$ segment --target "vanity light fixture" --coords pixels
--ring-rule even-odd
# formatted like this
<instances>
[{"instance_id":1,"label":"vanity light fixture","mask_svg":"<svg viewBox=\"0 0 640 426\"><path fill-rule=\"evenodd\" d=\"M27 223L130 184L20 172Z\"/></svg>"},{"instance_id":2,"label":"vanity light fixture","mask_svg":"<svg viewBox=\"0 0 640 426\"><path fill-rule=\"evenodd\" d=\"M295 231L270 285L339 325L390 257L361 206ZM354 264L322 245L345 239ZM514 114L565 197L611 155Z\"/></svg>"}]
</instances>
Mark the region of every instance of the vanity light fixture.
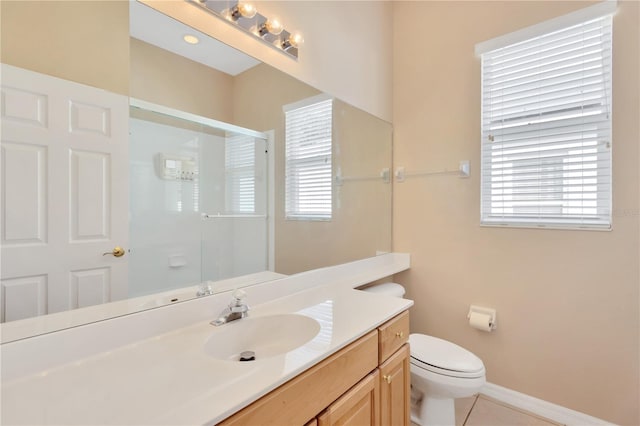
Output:
<instances>
[{"instance_id":1,"label":"vanity light fixture","mask_svg":"<svg viewBox=\"0 0 640 426\"><path fill-rule=\"evenodd\" d=\"M276 49L293 58L298 59L299 47L303 41L302 35L296 33L292 33L285 30L280 20L274 17L269 18L257 12L257 9L250 3L243 1L220 1L198 0L185 0L188 2L227 22L240 28L249 34Z\"/></svg>"}]
</instances>

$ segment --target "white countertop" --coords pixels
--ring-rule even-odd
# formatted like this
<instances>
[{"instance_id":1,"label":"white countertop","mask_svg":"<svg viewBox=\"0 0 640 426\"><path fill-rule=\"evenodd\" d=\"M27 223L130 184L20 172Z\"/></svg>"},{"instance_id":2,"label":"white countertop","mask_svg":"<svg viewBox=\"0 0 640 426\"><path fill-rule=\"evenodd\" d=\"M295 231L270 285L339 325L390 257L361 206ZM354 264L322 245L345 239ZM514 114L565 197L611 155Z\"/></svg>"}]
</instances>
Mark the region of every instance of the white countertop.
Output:
<instances>
[{"instance_id":1,"label":"white countertop","mask_svg":"<svg viewBox=\"0 0 640 426\"><path fill-rule=\"evenodd\" d=\"M2 424L118 424L122 425L145 424L215 424L367 333L412 305L413 301L358 291L338 284L315 287L253 307L250 313L251 318L282 313L295 313L312 317L321 324L320 331L312 340L295 350L281 355L245 363L217 360L204 352L204 343L219 330L232 324L215 327L204 321L65 364L3 382L2 391Z\"/></svg>"}]
</instances>

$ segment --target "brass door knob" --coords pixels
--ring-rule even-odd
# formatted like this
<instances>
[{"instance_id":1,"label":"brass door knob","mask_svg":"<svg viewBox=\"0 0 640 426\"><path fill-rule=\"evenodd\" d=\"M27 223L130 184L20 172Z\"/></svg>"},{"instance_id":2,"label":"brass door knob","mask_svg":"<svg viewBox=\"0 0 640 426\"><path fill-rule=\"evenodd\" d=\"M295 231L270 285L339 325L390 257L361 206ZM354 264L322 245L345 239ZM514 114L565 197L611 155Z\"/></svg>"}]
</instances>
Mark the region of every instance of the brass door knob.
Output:
<instances>
[{"instance_id":1,"label":"brass door knob","mask_svg":"<svg viewBox=\"0 0 640 426\"><path fill-rule=\"evenodd\" d=\"M392 380L392 376L390 375L383 375L383 379L385 380L387 384L390 384Z\"/></svg>"},{"instance_id":2,"label":"brass door knob","mask_svg":"<svg viewBox=\"0 0 640 426\"><path fill-rule=\"evenodd\" d=\"M401 332L396 332L396 337L401 338L405 337L404 336L404 334L401 330Z\"/></svg>"},{"instance_id":3,"label":"brass door knob","mask_svg":"<svg viewBox=\"0 0 640 426\"><path fill-rule=\"evenodd\" d=\"M103 253L103 256L108 255L112 255L115 257L120 257L124 255L125 254L125 250L121 247L120 246L116 246L111 252L107 252Z\"/></svg>"}]
</instances>

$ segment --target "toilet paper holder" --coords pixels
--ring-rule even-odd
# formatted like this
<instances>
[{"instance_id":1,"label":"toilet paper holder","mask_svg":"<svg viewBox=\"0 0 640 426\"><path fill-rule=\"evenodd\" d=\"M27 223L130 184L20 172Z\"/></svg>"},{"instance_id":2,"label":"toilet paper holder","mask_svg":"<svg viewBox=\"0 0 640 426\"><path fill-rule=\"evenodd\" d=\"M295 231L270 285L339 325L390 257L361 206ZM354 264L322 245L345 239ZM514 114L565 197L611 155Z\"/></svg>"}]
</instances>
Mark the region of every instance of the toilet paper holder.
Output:
<instances>
[{"instance_id":1,"label":"toilet paper holder","mask_svg":"<svg viewBox=\"0 0 640 426\"><path fill-rule=\"evenodd\" d=\"M489 316L488 326L490 330L489 331L495 330L497 328L496 315L496 310L494 309L479 306L475 305L471 305L469 311L467 315L467 319L471 320L472 314L479 314L485 316Z\"/></svg>"}]
</instances>

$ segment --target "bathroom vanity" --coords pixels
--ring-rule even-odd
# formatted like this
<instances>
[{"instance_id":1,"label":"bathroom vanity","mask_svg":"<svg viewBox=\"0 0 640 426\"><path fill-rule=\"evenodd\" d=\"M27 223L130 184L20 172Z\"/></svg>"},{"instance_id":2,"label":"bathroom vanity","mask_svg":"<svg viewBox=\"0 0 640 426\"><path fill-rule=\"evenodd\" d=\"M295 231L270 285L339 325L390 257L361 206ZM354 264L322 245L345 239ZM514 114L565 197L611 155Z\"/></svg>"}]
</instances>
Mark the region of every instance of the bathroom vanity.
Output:
<instances>
[{"instance_id":1,"label":"bathroom vanity","mask_svg":"<svg viewBox=\"0 0 640 426\"><path fill-rule=\"evenodd\" d=\"M258 424L265 426L270 425L347 425L352 424L365 425L408 425L410 421L409 409L410 393L409 350L407 342L409 333L409 314L405 311L337 353L316 365L259 400L221 423L224 426Z\"/></svg>"},{"instance_id":2,"label":"bathroom vanity","mask_svg":"<svg viewBox=\"0 0 640 426\"><path fill-rule=\"evenodd\" d=\"M408 310L413 301L360 291L353 288L408 269L408 256L391 254L292 276L247 288L247 301L252 307L249 317L216 327L209 323L231 301L229 292L14 342L2 344L2 424L260 424L342 424L350 420L368 424L408 424ZM256 350L256 361L238 362L236 355L246 344Z\"/></svg>"}]
</instances>

